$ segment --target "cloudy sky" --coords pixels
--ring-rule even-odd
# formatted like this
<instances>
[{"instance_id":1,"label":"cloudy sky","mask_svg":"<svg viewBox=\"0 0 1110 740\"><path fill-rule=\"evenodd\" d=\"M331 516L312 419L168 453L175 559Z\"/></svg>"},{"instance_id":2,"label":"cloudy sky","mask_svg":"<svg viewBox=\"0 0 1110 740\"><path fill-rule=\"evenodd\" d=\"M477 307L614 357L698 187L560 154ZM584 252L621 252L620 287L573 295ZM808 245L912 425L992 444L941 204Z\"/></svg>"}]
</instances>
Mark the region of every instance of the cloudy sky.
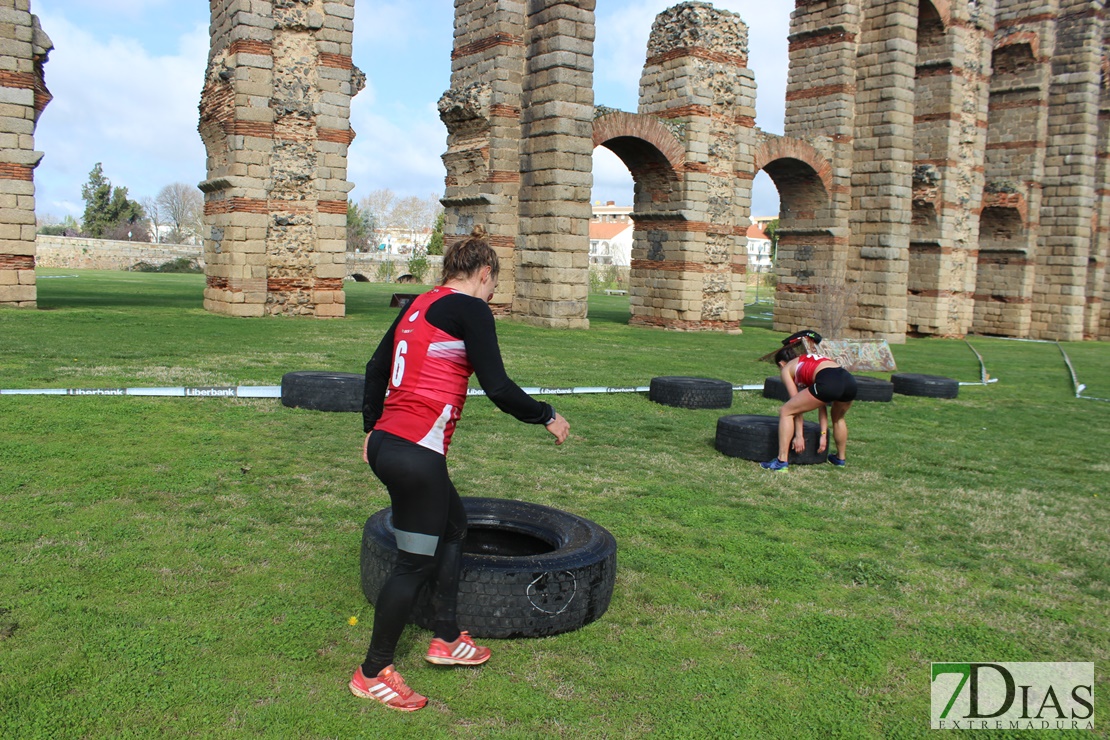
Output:
<instances>
[{"instance_id":1,"label":"cloudy sky","mask_svg":"<svg viewBox=\"0 0 1110 740\"><path fill-rule=\"evenodd\" d=\"M46 82L55 98L39 120L35 148L47 154L36 171L38 214L59 217L82 214L81 186L97 161L113 184L126 186L132 199L153 196L170 182L198 183L206 177L204 148L197 133L198 105L208 52L209 3L199 0L32 0L31 7L55 45L46 68ZM354 61L368 76L367 88L352 102L352 125L359 135L350 150L348 178L357 185L351 196L357 200L374 189L389 188L401 195L442 195L444 171L441 160L447 132L438 118L436 102L449 85L453 0L356 0ZM676 3L672 0L597 0L595 56L595 102L629 111L636 111L639 79L654 14ZM787 37L791 3L774 0L718 0L716 7L739 13L750 28L750 61L758 83L757 124L767 132L782 133L787 64ZM594 155L594 199L631 204L632 180L621 162L602 147ZM761 173L757 180L753 211L758 215L777 213L778 199L770 179Z\"/></svg>"}]
</instances>

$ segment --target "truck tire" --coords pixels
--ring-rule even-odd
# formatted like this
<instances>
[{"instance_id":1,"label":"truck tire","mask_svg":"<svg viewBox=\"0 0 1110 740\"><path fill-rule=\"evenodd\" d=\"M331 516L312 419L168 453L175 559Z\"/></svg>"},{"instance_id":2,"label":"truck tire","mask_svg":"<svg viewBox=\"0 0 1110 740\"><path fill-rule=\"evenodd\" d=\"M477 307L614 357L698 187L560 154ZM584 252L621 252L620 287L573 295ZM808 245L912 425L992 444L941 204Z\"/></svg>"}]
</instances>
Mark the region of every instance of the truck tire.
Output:
<instances>
[{"instance_id":1,"label":"truck tire","mask_svg":"<svg viewBox=\"0 0 1110 740\"><path fill-rule=\"evenodd\" d=\"M283 375L281 387L281 401L284 406L321 411L348 412L361 412L363 402L365 377L361 374L320 371L294 371Z\"/></svg>"},{"instance_id":2,"label":"truck tire","mask_svg":"<svg viewBox=\"0 0 1110 740\"><path fill-rule=\"evenodd\" d=\"M670 406L691 409L717 409L730 408L733 401L733 385L727 381L707 378L675 376L654 377L650 382L649 399L657 403Z\"/></svg>"},{"instance_id":3,"label":"truck tire","mask_svg":"<svg viewBox=\"0 0 1110 740\"><path fill-rule=\"evenodd\" d=\"M601 617L609 606L616 577L616 542L612 535L594 522L558 509L515 500L463 497L469 531L464 546L458 603L458 626L477 637L502 638L547 636L574 630ZM367 599L374 604L398 557L389 507L369 517L364 528L360 560L362 589ZM429 588L421 592L409 621L428 629L435 627Z\"/></svg>"},{"instance_id":4,"label":"truck tire","mask_svg":"<svg viewBox=\"0 0 1110 740\"><path fill-rule=\"evenodd\" d=\"M747 415L729 415L718 418L715 445L717 450L725 455L760 462L769 460L778 456L778 440L779 418L775 416ZM817 453L820 437L820 426L817 422L805 421L803 427L805 450L800 454L790 450L788 461L792 464L804 465L825 463L829 449L824 453Z\"/></svg>"},{"instance_id":5,"label":"truck tire","mask_svg":"<svg viewBox=\"0 0 1110 740\"><path fill-rule=\"evenodd\" d=\"M907 373L896 373L891 376L894 392L902 395L927 397L947 399L953 399L958 396L959 384L957 380L941 376Z\"/></svg>"}]
</instances>

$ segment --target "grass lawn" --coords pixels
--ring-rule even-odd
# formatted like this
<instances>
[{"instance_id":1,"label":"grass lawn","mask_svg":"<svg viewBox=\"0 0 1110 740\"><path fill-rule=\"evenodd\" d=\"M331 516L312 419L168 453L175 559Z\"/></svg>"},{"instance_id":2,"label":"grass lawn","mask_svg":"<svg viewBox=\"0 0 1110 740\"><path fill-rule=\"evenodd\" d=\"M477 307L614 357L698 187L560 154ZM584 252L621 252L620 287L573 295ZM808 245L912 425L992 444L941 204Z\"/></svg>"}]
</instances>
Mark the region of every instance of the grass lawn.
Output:
<instances>
[{"instance_id":1,"label":"grass lawn","mask_svg":"<svg viewBox=\"0 0 1110 740\"><path fill-rule=\"evenodd\" d=\"M374 611L359 590L361 525L389 499L360 460L361 418L286 408L274 399L0 396L0 738L240 737L305 738L525 738L920 737L929 734L930 661L1095 661L1096 736L1106 737L1107 660L1110 656L1110 517L1108 502L1110 403L1077 399L1056 346L972 337L997 384L963 387L956 401L896 396L894 402L853 406L847 469L810 465L775 474L714 451L715 420L723 413L775 414L779 405L755 392L737 392L731 412L663 407L636 393L550 398L571 423L572 438L560 448L540 429L519 424L481 398L470 399L450 454L454 480L462 495L516 498L566 509L606 526L618 540L618 576L610 611L582 630L548 638L490 641L494 658L480 669L437 669L421 660L430 634L412 626L399 644L398 669L431 703L415 715L395 713L350 696L345 685L365 650ZM39 311L0 309L0 388L275 385L291 370L360 371L391 319L388 285L347 284L347 319L234 319L208 314L200 307L203 276L40 270ZM498 330L509 373L524 386L638 386L659 375L694 375L758 384L774 368L754 361L779 343L764 319L750 321L740 337L628 328L626 297L592 297L589 331L550 331L502 321ZM979 380L979 362L963 340L913 339L892 348L900 370ZM1103 342L1064 345L1089 395L1110 398L1110 346Z\"/></svg>"}]
</instances>

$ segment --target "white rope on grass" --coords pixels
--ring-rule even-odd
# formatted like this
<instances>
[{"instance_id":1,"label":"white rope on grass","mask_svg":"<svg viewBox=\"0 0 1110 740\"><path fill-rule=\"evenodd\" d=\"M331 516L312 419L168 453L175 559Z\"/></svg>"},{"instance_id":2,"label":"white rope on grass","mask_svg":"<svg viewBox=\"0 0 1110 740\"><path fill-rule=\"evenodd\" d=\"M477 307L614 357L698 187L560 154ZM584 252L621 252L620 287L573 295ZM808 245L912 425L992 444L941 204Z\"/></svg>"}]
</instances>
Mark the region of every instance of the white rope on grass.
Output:
<instances>
[{"instance_id":1,"label":"white rope on grass","mask_svg":"<svg viewBox=\"0 0 1110 740\"><path fill-rule=\"evenodd\" d=\"M226 397L249 398L281 398L281 386L229 386L225 387L158 387L100 388L0 389L0 395L54 395L77 396L137 396L160 397ZM628 393L648 393L651 386L630 387L581 387L559 388L529 387L521 389L530 395L574 395ZM763 384L732 385L733 390L753 391L763 389ZM467 392L467 396L486 396L485 391L472 387Z\"/></svg>"},{"instance_id":2,"label":"white rope on grass","mask_svg":"<svg viewBox=\"0 0 1110 740\"><path fill-rule=\"evenodd\" d=\"M0 395L55 395L78 396L147 396L170 397L227 397L250 398L281 398L281 386L230 386L228 387L167 387L101 388L0 389Z\"/></svg>"},{"instance_id":3,"label":"white rope on grass","mask_svg":"<svg viewBox=\"0 0 1110 740\"><path fill-rule=\"evenodd\" d=\"M964 386L975 386L986 385L998 382L998 378L990 378L986 370L985 364L983 359L979 352L971 345L969 341L965 339L965 344L971 349L978 359L980 365L981 375L981 382L960 382L959 385Z\"/></svg>"}]
</instances>

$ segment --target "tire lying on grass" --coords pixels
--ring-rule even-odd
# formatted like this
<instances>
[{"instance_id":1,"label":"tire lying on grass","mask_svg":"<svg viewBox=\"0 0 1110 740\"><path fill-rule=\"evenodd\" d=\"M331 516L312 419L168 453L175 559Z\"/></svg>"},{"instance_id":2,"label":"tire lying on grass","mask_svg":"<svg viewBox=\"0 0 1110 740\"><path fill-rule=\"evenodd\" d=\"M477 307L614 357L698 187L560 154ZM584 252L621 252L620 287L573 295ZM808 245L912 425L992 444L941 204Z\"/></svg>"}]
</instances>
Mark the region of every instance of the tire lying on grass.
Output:
<instances>
[{"instance_id":1,"label":"tire lying on grass","mask_svg":"<svg viewBox=\"0 0 1110 740\"><path fill-rule=\"evenodd\" d=\"M718 451L726 455L754 461L766 461L778 456L778 416L744 415L720 416L717 425L715 446ZM817 422L805 421L803 427L805 450L800 454L790 450L788 461L792 464L824 464L830 449L821 454L817 452L820 440L820 426Z\"/></svg>"},{"instance_id":2,"label":"tire lying on grass","mask_svg":"<svg viewBox=\"0 0 1110 740\"><path fill-rule=\"evenodd\" d=\"M365 377L361 374L320 371L294 371L283 375L281 387L281 401L284 406L321 411L348 412L361 412L364 393Z\"/></svg>"},{"instance_id":3,"label":"tire lying on grass","mask_svg":"<svg viewBox=\"0 0 1110 740\"><path fill-rule=\"evenodd\" d=\"M650 382L649 399L654 402L670 406L691 409L713 409L730 408L733 401L733 391L731 383L723 380L695 377L673 376L653 377Z\"/></svg>"},{"instance_id":4,"label":"tire lying on grass","mask_svg":"<svg viewBox=\"0 0 1110 740\"><path fill-rule=\"evenodd\" d=\"M458 604L458 626L477 637L499 638L547 636L573 630L600 618L609 606L616 575L616 541L608 531L591 521L554 508L513 500L465 497L461 499L467 514L468 532L464 547ZM397 553L390 508L386 508L371 516L365 524L360 559L362 589L367 599L374 604L396 561ZM422 590L409 620L426 629L434 629L430 589Z\"/></svg>"},{"instance_id":5,"label":"tire lying on grass","mask_svg":"<svg viewBox=\"0 0 1110 740\"><path fill-rule=\"evenodd\" d=\"M894 391L893 382L867 376L856 375L858 390L857 396L855 400L871 402L891 402ZM772 376L765 379L762 396L784 402L790 400L786 388L780 376Z\"/></svg>"},{"instance_id":6,"label":"tire lying on grass","mask_svg":"<svg viewBox=\"0 0 1110 740\"><path fill-rule=\"evenodd\" d=\"M950 399L956 398L959 390L959 384L957 380L941 376L907 373L896 373L891 376L894 392L903 395Z\"/></svg>"}]
</instances>

